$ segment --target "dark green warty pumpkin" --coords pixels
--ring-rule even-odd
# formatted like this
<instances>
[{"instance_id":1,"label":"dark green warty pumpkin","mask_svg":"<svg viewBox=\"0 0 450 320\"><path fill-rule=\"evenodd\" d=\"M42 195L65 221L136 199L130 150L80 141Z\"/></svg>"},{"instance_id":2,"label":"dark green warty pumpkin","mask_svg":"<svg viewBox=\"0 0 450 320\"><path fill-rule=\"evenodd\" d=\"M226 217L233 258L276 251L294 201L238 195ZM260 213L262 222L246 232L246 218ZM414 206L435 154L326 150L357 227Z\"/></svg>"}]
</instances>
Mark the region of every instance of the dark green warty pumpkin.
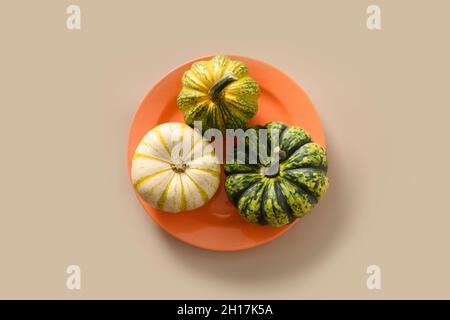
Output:
<instances>
[{"instance_id":1,"label":"dark green warty pumpkin","mask_svg":"<svg viewBox=\"0 0 450 320\"><path fill-rule=\"evenodd\" d=\"M310 135L304 130L297 126L288 126L280 122L270 122L263 127L259 126L253 127L258 133L261 128L267 129L267 141L259 141L259 133L257 143L250 143L248 138L245 142L246 147L244 154L235 147L234 154L234 159L245 159L245 163L228 163L224 165L226 177L225 188L229 199L238 209L241 216L246 220L255 224L275 226L283 226L288 224L308 213L324 194L328 188L329 182L327 175L327 161L326 152L323 147L311 141ZM271 139L277 134L279 141L278 146L274 146ZM257 163L251 164L250 160L252 156L257 158Z\"/></svg>"}]
</instances>

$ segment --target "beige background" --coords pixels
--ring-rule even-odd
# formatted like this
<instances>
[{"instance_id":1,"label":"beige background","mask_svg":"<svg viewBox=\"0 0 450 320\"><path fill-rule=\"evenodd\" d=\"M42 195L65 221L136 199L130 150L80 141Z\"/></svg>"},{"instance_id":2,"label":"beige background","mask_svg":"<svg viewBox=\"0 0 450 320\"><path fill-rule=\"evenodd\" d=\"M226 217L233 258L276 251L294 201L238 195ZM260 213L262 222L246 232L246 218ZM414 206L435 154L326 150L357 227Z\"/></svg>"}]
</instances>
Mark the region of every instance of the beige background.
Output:
<instances>
[{"instance_id":1,"label":"beige background","mask_svg":"<svg viewBox=\"0 0 450 320\"><path fill-rule=\"evenodd\" d=\"M448 185L450 156L448 139L450 53L448 40L450 3L446 1L196 1L2 1L0 7L0 139L2 150L0 173L0 298L377 298L450 298L450 281ZM325 127L329 147L331 187L323 202L293 230L269 244L249 251L230 253L215 253L192 248L165 234L146 216L127 183L126 150L128 129L136 107L153 84L171 69L192 58L215 53L231 53L249 56L269 62L291 75L307 92L317 107ZM66 266L77 263L82 269L82 291L70 291L65 288ZM369 31L366 27L366 7L373 2L382 8L382 31ZM82 8L82 31L66 30L66 7L74 2ZM382 268L382 291L369 291L366 287L366 266L376 264Z\"/></svg>"}]
</instances>

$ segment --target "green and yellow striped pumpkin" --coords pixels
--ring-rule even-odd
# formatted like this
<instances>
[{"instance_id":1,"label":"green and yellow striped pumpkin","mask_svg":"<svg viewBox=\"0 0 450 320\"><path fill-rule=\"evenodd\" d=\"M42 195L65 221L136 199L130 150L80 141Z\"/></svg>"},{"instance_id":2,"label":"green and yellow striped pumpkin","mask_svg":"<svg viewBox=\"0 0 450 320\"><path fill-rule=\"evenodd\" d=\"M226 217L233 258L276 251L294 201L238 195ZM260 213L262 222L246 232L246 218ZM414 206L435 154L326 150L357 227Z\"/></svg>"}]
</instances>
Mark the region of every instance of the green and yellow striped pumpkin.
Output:
<instances>
[{"instance_id":1,"label":"green and yellow striped pumpkin","mask_svg":"<svg viewBox=\"0 0 450 320\"><path fill-rule=\"evenodd\" d=\"M169 212L176 212L195 209L202 206L214 195L218 188L220 180L220 166L213 146L203 138L201 134L185 124L179 123L164 123L149 131L143 138L136 149L132 162L131 175L134 188L141 197L153 207Z\"/></svg>"},{"instance_id":2,"label":"green and yellow striped pumpkin","mask_svg":"<svg viewBox=\"0 0 450 320\"><path fill-rule=\"evenodd\" d=\"M226 55L219 55L208 61L199 61L192 64L191 69L185 72L182 79L182 89L178 96L177 102L180 109L184 114L185 122L190 125L194 125L194 121L201 121L202 125L203 131L212 128L220 129L224 134L226 128L230 129L245 128L248 120L254 116L257 110L257 100L260 94L260 90L258 85L255 80L250 77L247 68L243 62L230 60Z\"/></svg>"},{"instance_id":3,"label":"green and yellow striped pumpkin","mask_svg":"<svg viewBox=\"0 0 450 320\"><path fill-rule=\"evenodd\" d=\"M236 148L234 152L235 162L224 165L226 177L225 187L228 197L238 209L241 216L246 220L253 223L278 227L286 225L308 213L328 189L329 181L327 175L327 159L325 150L319 145L311 141L311 137L302 128L295 126L288 126L280 122L270 122L264 127L254 127L257 133L261 129L267 129L267 141L261 141L251 144L247 138L244 154ZM271 145L271 139L276 135L280 138L277 146ZM239 156L246 161L242 164L236 163ZM252 155L258 162L254 164L249 163Z\"/></svg>"}]
</instances>

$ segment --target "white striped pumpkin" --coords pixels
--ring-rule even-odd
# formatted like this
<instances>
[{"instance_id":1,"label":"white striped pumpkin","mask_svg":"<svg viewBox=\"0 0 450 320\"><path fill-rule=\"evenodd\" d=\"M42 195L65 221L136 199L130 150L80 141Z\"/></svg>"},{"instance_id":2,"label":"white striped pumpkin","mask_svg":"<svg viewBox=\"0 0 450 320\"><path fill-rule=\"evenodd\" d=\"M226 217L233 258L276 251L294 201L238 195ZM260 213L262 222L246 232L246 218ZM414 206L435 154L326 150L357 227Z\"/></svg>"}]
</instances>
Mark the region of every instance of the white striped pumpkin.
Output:
<instances>
[{"instance_id":1,"label":"white striped pumpkin","mask_svg":"<svg viewBox=\"0 0 450 320\"><path fill-rule=\"evenodd\" d=\"M164 123L150 130L140 142L135 152L132 163L131 175L133 185L139 195L154 208L169 212L192 210L202 206L214 195L218 188L220 180L220 166L213 145L203 138L202 135L184 123Z\"/></svg>"}]
</instances>

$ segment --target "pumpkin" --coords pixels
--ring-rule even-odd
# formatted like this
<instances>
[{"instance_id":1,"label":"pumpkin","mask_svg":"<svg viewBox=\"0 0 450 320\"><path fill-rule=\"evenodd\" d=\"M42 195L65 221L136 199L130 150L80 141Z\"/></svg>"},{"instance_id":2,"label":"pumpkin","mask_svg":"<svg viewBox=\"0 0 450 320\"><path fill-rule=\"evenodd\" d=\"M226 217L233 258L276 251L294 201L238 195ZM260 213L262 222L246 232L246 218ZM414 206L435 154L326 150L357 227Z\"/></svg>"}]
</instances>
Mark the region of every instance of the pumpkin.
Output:
<instances>
[{"instance_id":1,"label":"pumpkin","mask_svg":"<svg viewBox=\"0 0 450 320\"><path fill-rule=\"evenodd\" d=\"M134 188L143 200L155 208L169 212L176 212L195 209L203 205L214 195L218 188L220 180L220 166L213 146L201 136L202 135L184 123L164 123L149 131L142 139L138 145L132 160L131 177Z\"/></svg>"},{"instance_id":2,"label":"pumpkin","mask_svg":"<svg viewBox=\"0 0 450 320\"><path fill-rule=\"evenodd\" d=\"M280 122L270 122L264 127L258 126L253 128L257 131L256 139L257 143L249 144L249 139L245 139L245 152L235 147L234 152L235 161L224 165L226 177L225 188L229 199L238 209L241 216L246 220L253 223L277 227L286 225L308 213L324 194L328 188L329 180L326 174L327 170L327 159L325 149L312 141L310 135L304 130L297 126L288 126ZM265 142L259 133L262 128L267 130ZM275 146L273 142L274 137L278 137L279 144ZM251 156L255 157L256 163L250 163ZM246 163L237 163L240 156Z\"/></svg>"},{"instance_id":3,"label":"pumpkin","mask_svg":"<svg viewBox=\"0 0 450 320\"><path fill-rule=\"evenodd\" d=\"M247 68L243 62L230 60L226 55L218 55L208 61L200 61L193 63L190 69L183 74L182 81L182 89L178 95L177 102L180 109L184 114L184 118L186 123L192 126L195 121L201 121L203 131L214 128L221 130L223 134L227 128L232 129L245 128L249 119L253 117L258 108L257 101L260 94L260 90L258 85L255 80L250 77Z\"/></svg>"}]
</instances>

